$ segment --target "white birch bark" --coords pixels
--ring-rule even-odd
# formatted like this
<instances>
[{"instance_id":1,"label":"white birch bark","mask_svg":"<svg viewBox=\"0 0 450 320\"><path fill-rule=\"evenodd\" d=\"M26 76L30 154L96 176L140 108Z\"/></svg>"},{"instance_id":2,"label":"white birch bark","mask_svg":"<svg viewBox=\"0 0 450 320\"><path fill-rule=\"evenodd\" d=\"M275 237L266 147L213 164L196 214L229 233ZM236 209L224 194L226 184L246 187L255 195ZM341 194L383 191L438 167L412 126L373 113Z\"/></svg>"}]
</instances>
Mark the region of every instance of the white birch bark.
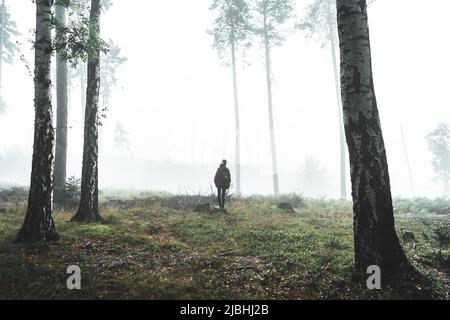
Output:
<instances>
[{"instance_id":1,"label":"white birch bark","mask_svg":"<svg viewBox=\"0 0 450 320\"><path fill-rule=\"evenodd\" d=\"M371 57L366 0L337 0L337 14L341 59L341 92L344 115L344 123L350 158L354 217L355 259L356 271L364 274L370 265L378 265L381 269L383 277L396 276L399 270L408 265L406 257L399 242L395 229L387 159L375 94L372 71Z\"/></svg>"},{"instance_id":2,"label":"white birch bark","mask_svg":"<svg viewBox=\"0 0 450 320\"><path fill-rule=\"evenodd\" d=\"M27 210L25 220L17 238L18 241L50 241L57 240L58 236L52 216L53 162L54 135L52 105L51 102L51 69L50 71L52 49L51 36L51 25L53 0L36 0L36 7L35 64L35 76L34 80L35 88L35 117L34 140L31 179Z\"/></svg>"},{"instance_id":3,"label":"white birch bark","mask_svg":"<svg viewBox=\"0 0 450 320\"><path fill-rule=\"evenodd\" d=\"M88 60L88 68L85 123L84 134L84 141L82 170L81 189L80 204L76 214L72 220L89 222L94 221L101 221L102 219L99 213L98 204L98 128L100 81L100 50L96 49L89 53ZM91 37L99 38L100 32L100 24L101 0L92 0L90 19L92 25L91 32Z\"/></svg>"}]
</instances>

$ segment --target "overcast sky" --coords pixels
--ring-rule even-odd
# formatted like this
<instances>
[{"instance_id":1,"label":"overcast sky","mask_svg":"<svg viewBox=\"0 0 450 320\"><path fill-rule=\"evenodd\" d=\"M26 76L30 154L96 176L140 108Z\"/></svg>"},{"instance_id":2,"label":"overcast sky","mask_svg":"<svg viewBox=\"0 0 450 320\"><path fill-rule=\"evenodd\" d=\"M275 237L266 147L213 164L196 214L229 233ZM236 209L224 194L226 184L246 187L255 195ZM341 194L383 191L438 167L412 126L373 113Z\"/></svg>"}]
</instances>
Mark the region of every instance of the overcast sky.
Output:
<instances>
[{"instance_id":1,"label":"overcast sky","mask_svg":"<svg viewBox=\"0 0 450 320\"><path fill-rule=\"evenodd\" d=\"M119 153L113 142L115 125L120 122L129 133L133 157L151 160L170 159L177 162L218 163L223 158L229 159L233 169L234 149L234 110L230 69L224 66L211 46L212 39L206 32L214 17L208 10L211 1L204 0L188 1L114 0L114 6L102 17L102 36L119 44L129 61L118 69L118 81L102 133L102 154L104 158ZM450 0L378 0L369 8L369 18L375 87L390 167L393 195L411 195L400 133L400 124L404 127L417 194L439 197L441 188L433 178L429 152L424 138L438 123L450 120L450 61L450 18ZM274 109L277 146L280 171L297 174L306 155L315 155L336 180L339 167L339 148L337 110L330 47L321 48L316 42L306 40L303 33L290 34L284 46L273 49ZM271 167L264 63L261 49L256 42L244 60L251 64L244 68L242 62L238 71L241 114L243 164L259 166L263 174L270 174ZM10 107L5 115L0 115L0 152L14 147L31 154L33 133L33 80L22 61L18 61L14 66L5 66L3 73L3 95ZM69 172L79 176L82 129L79 88L71 92L69 147ZM35 7L31 0L7 0L8 5L23 34L21 49L28 62L33 63L33 54L29 42L35 22ZM310 1L298 0L298 17L302 16L303 9Z\"/></svg>"}]
</instances>

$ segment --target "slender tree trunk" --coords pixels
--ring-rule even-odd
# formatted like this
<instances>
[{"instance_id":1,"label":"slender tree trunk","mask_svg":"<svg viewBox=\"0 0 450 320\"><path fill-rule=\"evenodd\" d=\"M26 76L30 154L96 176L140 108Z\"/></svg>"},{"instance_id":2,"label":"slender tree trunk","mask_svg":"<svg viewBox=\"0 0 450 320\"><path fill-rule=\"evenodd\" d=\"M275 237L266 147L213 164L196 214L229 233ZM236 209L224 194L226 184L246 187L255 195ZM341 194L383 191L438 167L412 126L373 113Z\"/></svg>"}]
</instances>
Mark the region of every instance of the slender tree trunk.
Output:
<instances>
[{"instance_id":1,"label":"slender tree trunk","mask_svg":"<svg viewBox=\"0 0 450 320\"><path fill-rule=\"evenodd\" d=\"M50 69L52 49L51 36L51 24L53 0L36 0L36 30L35 53L35 118L34 141L32 164L31 181L29 194L27 211L23 225L18 235L17 240L26 242L33 241L50 241L57 240L58 236L52 216L52 196L53 184L52 179L54 136L53 119L51 100L51 79Z\"/></svg>"},{"instance_id":2,"label":"slender tree trunk","mask_svg":"<svg viewBox=\"0 0 450 320\"><path fill-rule=\"evenodd\" d=\"M401 126L401 132L403 147L406 161L408 170L409 177L411 188L413 199L415 196L415 189L412 172L410 164L406 142L404 133L403 126Z\"/></svg>"},{"instance_id":3,"label":"slender tree trunk","mask_svg":"<svg viewBox=\"0 0 450 320\"><path fill-rule=\"evenodd\" d=\"M233 40L231 47L232 60L233 82L234 97L235 111L235 123L236 145L236 192L239 196L241 193L241 173L240 150L240 123L239 106L238 95L237 80L236 59L235 44Z\"/></svg>"},{"instance_id":4,"label":"slender tree trunk","mask_svg":"<svg viewBox=\"0 0 450 320\"><path fill-rule=\"evenodd\" d=\"M100 76L102 80L101 86L103 90L100 91L102 103L101 101L101 113L105 113L107 109L107 105L108 101L107 92L109 92L109 88L107 82L108 72L107 74L108 66L108 59L102 59L102 56L100 56L100 60L102 61L102 64L100 68ZM99 145L102 145L103 141L103 131L104 133L103 127L101 123L104 119L101 119L99 125ZM104 73L102 70L103 67Z\"/></svg>"},{"instance_id":5,"label":"slender tree trunk","mask_svg":"<svg viewBox=\"0 0 450 320\"><path fill-rule=\"evenodd\" d=\"M268 103L269 124L270 130L270 134L271 152L272 158L273 180L274 193L275 197L279 197L279 188L278 171L276 149L275 135L273 114L272 91L271 69L270 46L266 29L266 24L264 21L264 42L265 46L266 68L267 91Z\"/></svg>"},{"instance_id":6,"label":"slender tree trunk","mask_svg":"<svg viewBox=\"0 0 450 320\"><path fill-rule=\"evenodd\" d=\"M339 73L337 60L336 47L335 31L333 27L332 17L331 10L331 5L330 0L328 0L327 8L328 10L328 21L330 38L330 42L332 57L335 82L336 99L338 108L339 133L340 151L340 187L341 199L343 200L347 199L346 172L346 158L345 135L343 122L342 107L340 95Z\"/></svg>"},{"instance_id":7,"label":"slender tree trunk","mask_svg":"<svg viewBox=\"0 0 450 320\"><path fill-rule=\"evenodd\" d=\"M96 50L88 55L88 79L85 123L82 173L80 205L76 214L72 220L77 221L90 222L102 220L98 208L98 115L99 101L100 79L100 50ZM100 34L100 24L101 0L92 0L91 5L90 21L93 27L90 36L93 38L98 38Z\"/></svg>"},{"instance_id":8,"label":"slender tree trunk","mask_svg":"<svg viewBox=\"0 0 450 320\"><path fill-rule=\"evenodd\" d=\"M366 0L337 0L337 17L341 56L341 82L345 129L350 158L354 217L355 263L356 271L360 274L364 274L369 266L378 265L381 269L383 279L398 276L398 272L409 265L398 239L395 228L387 160L373 82Z\"/></svg>"},{"instance_id":9,"label":"slender tree trunk","mask_svg":"<svg viewBox=\"0 0 450 320\"><path fill-rule=\"evenodd\" d=\"M67 148L68 116L68 69L67 62L62 57L61 53L57 52L56 57L56 77L57 99L57 124L56 133L55 168L55 202L57 203L62 200L63 192L65 187L66 175ZM60 24L64 26L66 25L66 8L61 5L55 5L56 21Z\"/></svg>"},{"instance_id":10,"label":"slender tree trunk","mask_svg":"<svg viewBox=\"0 0 450 320\"><path fill-rule=\"evenodd\" d=\"M0 36L0 102L1 104L2 92L2 75L3 59L4 41L5 29L6 13L6 9L5 0L2 0L1 15L0 19L1 23Z\"/></svg>"},{"instance_id":11,"label":"slender tree trunk","mask_svg":"<svg viewBox=\"0 0 450 320\"><path fill-rule=\"evenodd\" d=\"M86 71L85 71L87 67L84 63L81 63L80 66L81 70L80 71L80 85L81 109L81 118L83 122L85 118L86 98Z\"/></svg>"}]
</instances>

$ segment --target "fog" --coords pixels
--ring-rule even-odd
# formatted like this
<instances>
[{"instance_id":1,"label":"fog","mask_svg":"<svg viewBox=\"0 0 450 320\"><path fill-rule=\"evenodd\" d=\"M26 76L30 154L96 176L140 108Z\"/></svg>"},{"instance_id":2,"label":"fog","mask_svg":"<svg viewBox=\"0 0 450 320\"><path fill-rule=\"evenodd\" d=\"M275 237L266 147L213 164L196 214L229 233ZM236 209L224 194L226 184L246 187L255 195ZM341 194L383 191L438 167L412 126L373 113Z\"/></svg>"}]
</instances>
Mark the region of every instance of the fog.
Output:
<instances>
[{"instance_id":1,"label":"fog","mask_svg":"<svg viewBox=\"0 0 450 320\"><path fill-rule=\"evenodd\" d=\"M210 192L216 167L222 159L228 159L232 176L234 172L235 145L233 91L231 69L224 65L211 45L212 37L206 33L215 16L208 9L211 1L177 1L115 0L113 7L102 16L102 38L112 40L122 48L122 54L129 60L117 69L118 84L113 91L100 139L100 187L179 192ZM449 0L431 0L427 2L416 0L379 0L369 7L369 18L375 86L389 164L393 196L412 197L400 129L403 125L414 180L416 196L438 197L442 195L442 184L435 179L425 138L438 124L450 120L449 75L450 40L448 36L450 4ZM272 57L274 84L274 113L281 193L295 192L332 197L339 197L339 131L332 62L330 49L305 38L305 33L292 30L283 46L273 49ZM0 115L0 183L22 185L29 183L33 142L33 79L26 67L26 60L33 67L32 32L35 21L35 5L29 0L9 0L8 5L22 35L20 49L25 59L16 59L14 65L3 65L2 96L9 106L5 114ZM242 145L242 190L244 194L272 193L271 160L263 51L256 40L253 46L239 62L238 77L240 101ZM80 88L75 85L70 92L68 157L68 176L81 177L83 125L81 114ZM314 192L302 189L301 172L304 159L313 155L327 172L323 188ZM129 150L120 149L114 141L116 125L121 124L128 134ZM304 7L311 1L297 1L297 20L304 15ZM350 176L347 185L350 191Z\"/></svg>"}]
</instances>

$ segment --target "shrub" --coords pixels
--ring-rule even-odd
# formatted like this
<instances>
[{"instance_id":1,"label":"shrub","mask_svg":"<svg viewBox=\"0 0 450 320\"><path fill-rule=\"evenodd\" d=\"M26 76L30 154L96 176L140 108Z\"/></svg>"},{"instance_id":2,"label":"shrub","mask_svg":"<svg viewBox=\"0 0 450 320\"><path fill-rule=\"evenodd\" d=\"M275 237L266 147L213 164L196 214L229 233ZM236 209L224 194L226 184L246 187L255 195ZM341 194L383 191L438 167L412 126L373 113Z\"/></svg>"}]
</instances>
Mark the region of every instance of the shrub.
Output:
<instances>
[{"instance_id":1,"label":"shrub","mask_svg":"<svg viewBox=\"0 0 450 320\"><path fill-rule=\"evenodd\" d=\"M291 204L294 208L301 208L305 207L305 200L302 194L291 193L289 194L283 194L279 196L278 201L278 202L283 203L287 203Z\"/></svg>"},{"instance_id":2,"label":"shrub","mask_svg":"<svg viewBox=\"0 0 450 320\"><path fill-rule=\"evenodd\" d=\"M60 204L67 207L74 207L74 206L78 205L80 198L81 190L80 181L82 180L75 178L77 177L71 176L65 183L64 189L62 192L60 199Z\"/></svg>"},{"instance_id":3,"label":"shrub","mask_svg":"<svg viewBox=\"0 0 450 320\"><path fill-rule=\"evenodd\" d=\"M440 248L441 247L448 246L450 243L450 225L442 223L443 224L438 225L434 230L434 238Z\"/></svg>"},{"instance_id":4,"label":"shrub","mask_svg":"<svg viewBox=\"0 0 450 320\"><path fill-rule=\"evenodd\" d=\"M415 214L423 213L427 214L431 213L438 214L450 214L450 200L446 199L438 198L433 200L425 198L419 198L409 199L397 198L393 201L394 203L395 213L405 214L406 213L417 213Z\"/></svg>"}]
</instances>

